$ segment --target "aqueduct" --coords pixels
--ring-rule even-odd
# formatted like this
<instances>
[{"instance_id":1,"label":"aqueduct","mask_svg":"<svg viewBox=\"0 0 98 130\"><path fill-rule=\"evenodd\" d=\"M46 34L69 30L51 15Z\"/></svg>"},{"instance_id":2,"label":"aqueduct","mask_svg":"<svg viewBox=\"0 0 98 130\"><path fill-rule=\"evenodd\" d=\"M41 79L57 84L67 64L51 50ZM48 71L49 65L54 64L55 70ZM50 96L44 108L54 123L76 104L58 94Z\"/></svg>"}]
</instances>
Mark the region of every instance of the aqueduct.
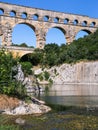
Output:
<instances>
[{"instance_id":1,"label":"aqueduct","mask_svg":"<svg viewBox=\"0 0 98 130\"><path fill-rule=\"evenodd\" d=\"M52 28L57 28L61 30L64 34L66 38L67 44L69 44L74 40L76 35L79 31L83 30L89 33L93 33L98 27L98 19L89 17L84 15L70 14L62 12L58 12L54 11L41 9L28 7L24 6L17 5L13 4L4 3L0 2L0 31L1 43L2 45L11 46L12 44L12 31L14 27L18 24L25 24L31 27L35 33L36 37L36 47L39 48L44 48L44 46L46 42L46 35L49 29Z\"/></svg>"}]
</instances>

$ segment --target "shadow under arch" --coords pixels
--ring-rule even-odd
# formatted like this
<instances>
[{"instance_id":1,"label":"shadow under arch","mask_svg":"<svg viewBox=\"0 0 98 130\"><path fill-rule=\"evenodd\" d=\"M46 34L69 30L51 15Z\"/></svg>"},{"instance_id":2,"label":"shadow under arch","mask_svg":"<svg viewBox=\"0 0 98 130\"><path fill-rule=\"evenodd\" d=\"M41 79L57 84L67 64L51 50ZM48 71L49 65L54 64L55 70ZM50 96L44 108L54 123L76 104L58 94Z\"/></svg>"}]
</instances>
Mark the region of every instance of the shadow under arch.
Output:
<instances>
[{"instance_id":1,"label":"shadow under arch","mask_svg":"<svg viewBox=\"0 0 98 130\"><path fill-rule=\"evenodd\" d=\"M40 55L39 57L40 53L37 57L37 54L33 53L26 53L28 54L24 54L20 59L20 62L28 62L32 64L32 66L37 66L40 62Z\"/></svg>"},{"instance_id":2,"label":"shadow under arch","mask_svg":"<svg viewBox=\"0 0 98 130\"><path fill-rule=\"evenodd\" d=\"M76 34L75 37L76 41L77 39L82 38L92 33L90 30L84 29L79 30Z\"/></svg>"},{"instance_id":3,"label":"shadow under arch","mask_svg":"<svg viewBox=\"0 0 98 130\"><path fill-rule=\"evenodd\" d=\"M25 43L28 45L26 46L33 47L35 48L36 46L36 37L35 30L36 30L35 26L34 26L29 23L23 22L19 23L18 23L13 26L12 31L12 41L14 44L12 45L17 44Z\"/></svg>"},{"instance_id":4,"label":"shadow under arch","mask_svg":"<svg viewBox=\"0 0 98 130\"><path fill-rule=\"evenodd\" d=\"M26 53L22 55L21 54L20 61L23 62L30 62L31 57L32 53Z\"/></svg>"},{"instance_id":5,"label":"shadow under arch","mask_svg":"<svg viewBox=\"0 0 98 130\"><path fill-rule=\"evenodd\" d=\"M66 38L65 34L66 36L66 32L62 27L56 26L55 26L48 28L48 29L46 33L46 44L49 43L55 43L60 45L61 44L65 44L66 42Z\"/></svg>"}]
</instances>

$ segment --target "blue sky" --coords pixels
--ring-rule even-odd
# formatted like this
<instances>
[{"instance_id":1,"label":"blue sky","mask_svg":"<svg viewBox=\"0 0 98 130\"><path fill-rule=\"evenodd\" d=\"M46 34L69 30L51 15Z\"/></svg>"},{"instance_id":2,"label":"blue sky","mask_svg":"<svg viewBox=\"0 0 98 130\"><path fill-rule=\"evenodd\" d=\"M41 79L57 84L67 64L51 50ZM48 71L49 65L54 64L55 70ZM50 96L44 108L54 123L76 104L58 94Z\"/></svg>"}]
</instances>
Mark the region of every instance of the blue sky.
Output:
<instances>
[{"instance_id":1,"label":"blue sky","mask_svg":"<svg viewBox=\"0 0 98 130\"><path fill-rule=\"evenodd\" d=\"M98 18L98 0L0 0L0 2L6 2L8 3L21 5L28 6L36 8L40 8L45 9L58 11L68 13L78 14L82 15L86 15L90 17L97 18ZM21 36L24 41L21 41L20 34L18 33L16 32L19 32L20 27L18 27L18 24L16 28L14 28L13 33L13 40L14 44L15 42L17 43L28 42L27 44L35 46L36 38L34 33L31 29L26 26L21 25L21 29L24 29L23 32L28 31L28 33L25 33L29 35L24 39L24 35L21 34ZM65 42L65 37L64 39L63 33L61 33L59 29L58 31L55 29L51 29L48 33L47 37L46 38L48 43L51 42L55 42L55 40L59 41L59 44ZM58 33L60 41L56 38L55 37L55 32L57 32L56 34ZM17 37L16 35L17 34ZM19 34L19 37L18 35Z\"/></svg>"}]
</instances>

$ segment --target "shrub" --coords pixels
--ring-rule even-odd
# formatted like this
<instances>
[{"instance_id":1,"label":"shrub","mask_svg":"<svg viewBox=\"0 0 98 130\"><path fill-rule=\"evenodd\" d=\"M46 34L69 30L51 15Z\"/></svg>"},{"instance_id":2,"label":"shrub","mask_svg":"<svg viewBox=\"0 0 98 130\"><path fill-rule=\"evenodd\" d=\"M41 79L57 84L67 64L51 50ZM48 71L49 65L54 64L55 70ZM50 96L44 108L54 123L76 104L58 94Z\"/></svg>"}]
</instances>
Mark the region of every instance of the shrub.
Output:
<instances>
[{"instance_id":1,"label":"shrub","mask_svg":"<svg viewBox=\"0 0 98 130\"><path fill-rule=\"evenodd\" d=\"M21 62L22 68L23 71L25 75L32 74L32 69L31 71L32 65L30 62Z\"/></svg>"}]
</instances>

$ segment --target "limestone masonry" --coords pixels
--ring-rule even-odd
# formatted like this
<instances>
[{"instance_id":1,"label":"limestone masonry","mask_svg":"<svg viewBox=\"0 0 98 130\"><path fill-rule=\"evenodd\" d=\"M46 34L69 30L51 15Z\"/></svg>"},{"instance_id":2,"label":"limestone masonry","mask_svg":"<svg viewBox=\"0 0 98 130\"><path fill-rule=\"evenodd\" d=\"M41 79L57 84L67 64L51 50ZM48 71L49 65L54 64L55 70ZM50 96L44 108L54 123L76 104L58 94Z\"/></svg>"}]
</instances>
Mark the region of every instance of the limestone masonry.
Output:
<instances>
[{"instance_id":1,"label":"limestone masonry","mask_svg":"<svg viewBox=\"0 0 98 130\"><path fill-rule=\"evenodd\" d=\"M58 28L64 33L67 43L68 44L69 44L74 40L76 35L79 31L83 30L89 33L91 33L95 32L98 27L98 19L94 18L91 18L87 16L81 15L71 14L60 12L53 11L49 10L45 10L41 9L28 7L11 4L5 3L0 2L0 28L1 44L3 45L10 46L12 43L12 33L13 29L17 24L21 24L21 23L29 25L34 31L36 36L36 47L39 48L44 48L44 46L46 42L46 35L49 29L54 27Z\"/></svg>"}]
</instances>

